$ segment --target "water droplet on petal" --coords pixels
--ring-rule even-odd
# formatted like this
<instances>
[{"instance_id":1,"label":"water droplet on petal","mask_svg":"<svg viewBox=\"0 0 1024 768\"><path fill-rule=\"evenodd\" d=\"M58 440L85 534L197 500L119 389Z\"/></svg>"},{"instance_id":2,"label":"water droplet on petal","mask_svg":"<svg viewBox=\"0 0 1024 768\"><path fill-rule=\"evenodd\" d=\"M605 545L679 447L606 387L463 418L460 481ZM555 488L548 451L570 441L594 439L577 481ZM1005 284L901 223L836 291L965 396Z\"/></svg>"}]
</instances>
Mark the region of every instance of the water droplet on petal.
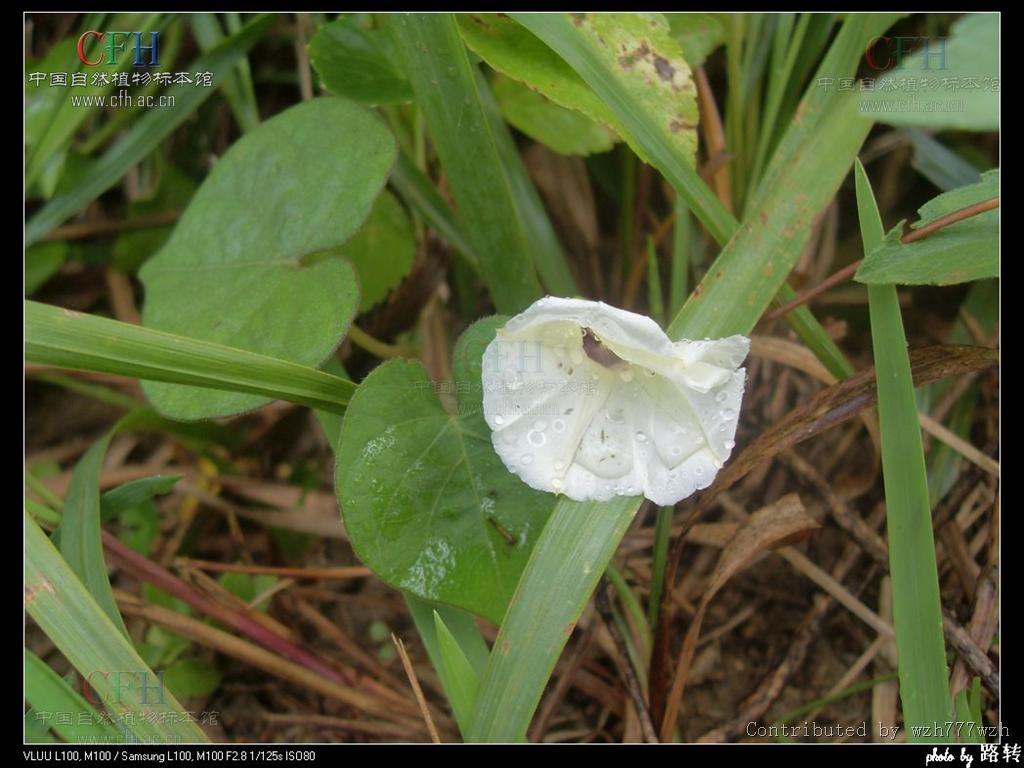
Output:
<instances>
[{"instance_id":1,"label":"water droplet on petal","mask_svg":"<svg viewBox=\"0 0 1024 768\"><path fill-rule=\"evenodd\" d=\"M702 467L701 466L697 466L694 470L694 474L698 477L702 476L704 471Z\"/></svg>"},{"instance_id":2,"label":"water droplet on petal","mask_svg":"<svg viewBox=\"0 0 1024 768\"><path fill-rule=\"evenodd\" d=\"M731 451L735 446L735 440L727 440L723 442L723 447L727 450Z\"/></svg>"},{"instance_id":3,"label":"water droplet on petal","mask_svg":"<svg viewBox=\"0 0 1024 768\"><path fill-rule=\"evenodd\" d=\"M494 417L494 423L498 425L502 425L504 423L504 419L502 416L498 415Z\"/></svg>"},{"instance_id":4,"label":"water droplet on petal","mask_svg":"<svg viewBox=\"0 0 1024 768\"><path fill-rule=\"evenodd\" d=\"M534 430L541 432L545 431L547 428L547 423L542 420L537 420L534 425Z\"/></svg>"},{"instance_id":5,"label":"water droplet on petal","mask_svg":"<svg viewBox=\"0 0 1024 768\"><path fill-rule=\"evenodd\" d=\"M721 412L721 417L727 421L735 420L736 413L733 409L727 408Z\"/></svg>"},{"instance_id":6,"label":"water droplet on petal","mask_svg":"<svg viewBox=\"0 0 1024 768\"><path fill-rule=\"evenodd\" d=\"M532 463L533 459L533 454L523 454L521 457L521 463L524 465L528 465Z\"/></svg>"},{"instance_id":7,"label":"water droplet on petal","mask_svg":"<svg viewBox=\"0 0 1024 768\"><path fill-rule=\"evenodd\" d=\"M635 436L637 442L644 443L647 441L647 436L643 431L638 431Z\"/></svg>"},{"instance_id":8,"label":"water droplet on petal","mask_svg":"<svg viewBox=\"0 0 1024 768\"><path fill-rule=\"evenodd\" d=\"M563 484L561 480L557 478L553 478L551 482L551 487L552 485L553 490L557 491L562 488Z\"/></svg>"},{"instance_id":9,"label":"water droplet on petal","mask_svg":"<svg viewBox=\"0 0 1024 768\"><path fill-rule=\"evenodd\" d=\"M726 390L720 390L715 397L715 401L720 404L725 402L728 396Z\"/></svg>"},{"instance_id":10,"label":"water droplet on petal","mask_svg":"<svg viewBox=\"0 0 1024 768\"><path fill-rule=\"evenodd\" d=\"M633 380L634 376L633 371L629 368L625 368L620 371L620 377L623 382L629 382Z\"/></svg>"},{"instance_id":11,"label":"water droplet on petal","mask_svg":"<svg viewBox=\"0 0 1024 768\"><path fill-rule=\"evenodd\" d=\"M546 437L542 432L536 431L532 431L527 434L527 439L530 444L537 447L543 446L546 442Z\"/></svg>"},{"instance_id":12,"label":"water droplet on petal","mask_svg":"<svg viewBox=\"0 0 1024 768\"><path fill-rule=\"evenodd\" d=\"M624 414L622 409L616 409L607 413L607 417L608 421L615 423L623 423L625 419Z\"/></svg>"},{"instance_id":13,"label":"water droplet on petal","mask_svg":"<svg viewBox=\"0 0 1024 768\"><path fill-rule=\"evenodd\" d=\"M556 432L560 433L564 431L566 427L565 421L561 419L557 419L552 422L552 429Z\"/></svg>"}]
</instances>

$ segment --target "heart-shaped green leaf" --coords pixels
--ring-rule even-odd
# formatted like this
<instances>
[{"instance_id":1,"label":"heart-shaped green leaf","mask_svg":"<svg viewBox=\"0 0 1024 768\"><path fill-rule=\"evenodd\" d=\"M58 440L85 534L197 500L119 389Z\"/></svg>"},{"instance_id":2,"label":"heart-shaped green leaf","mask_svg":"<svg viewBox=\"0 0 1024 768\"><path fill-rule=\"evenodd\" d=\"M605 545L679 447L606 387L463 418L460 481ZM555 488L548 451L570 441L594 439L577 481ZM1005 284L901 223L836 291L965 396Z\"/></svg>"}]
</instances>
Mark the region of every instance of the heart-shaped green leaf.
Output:
<instances>
[{"instance_id":1,"label":"heart-shaped green leaf","mask_svg":"<svg viewBox=\"0 0 1024 768\"><path fill-rule=\"evenodd\" d=\"M385 189L377 199L368 219L360 231L340 249L340 254L353 263L357 272L361 289L360 312L365 312L381 301L407 275L413 264L416 248L411 222L404 208L392 194Z\"/></svg>"},{"instance_id":2,"label":"heart-shaped green leaf","mask_svg":"<svg viewBox=\"0 0 1024 768\"><path fill-rule=\"evenodd\" d=\"M310 61L326 88L335 94L361 102L375 105L407 102L412 100L412 89L393 61L392 50L393 43L386 31L363 29L355 19L349 17L338 19L319 28L308 45Z\"/></svg>"},{"instance_id":3,"label":"heart-shaped green leaf","mask_svg":"<svg viewBox=\"0 0 1024 768\"><path fill-rule=\"evenodd\" d=\"M880 38L880 49L872 54L871 61L875 67L897 66L876 79L870 89L862 88L860 95L862 115L892 125L979 131L999 130L1000 84L1000 16L995 13L965 14L953 24L948 38L929 38L911 56L903 55L906 37Z\"/></svg>"},{"instance_id":4,"label":"heart-shaped green leaf","mask_svg":"<svg viewBox=\"0 0 1024 768\"><path fill-rule=\"evenodd\" d=\"M383 124L364 108L341 99L325 98L302 103L265 122L236 143L219 162L197 192L164 248L139 271L147 292L143 318L149 327L223 344L306 365L319 365L335 348L347 330L359 302L355 273L349 262L323 254L345 242L365 220L395 161L395 142ZM161 412L181 420L230 415L260 406L267 398L158 383L144 383L146 393Z\"/></svg>"},{"instance_id":5,"label":"heart-shaped green leaf","mask_svg":"<svg viewBox=\"0 0 1024 768\"><path fill-rule=\"evenodd\" d=\"M491 432L482 416L481 355L504 319L496 317L479 321L463 334L455 350L455 383L433 382L419 362L392 360L378 367L364 381L348 405L339 442L336 487L349 538L357 554L383 581L420 597L464 608L497 623L502 618L533 545L557 498L534 490L508 471L491 446ZM457 412L447 410L437 396L447 388L457 393Z\"/></svg>"}]
</instances>

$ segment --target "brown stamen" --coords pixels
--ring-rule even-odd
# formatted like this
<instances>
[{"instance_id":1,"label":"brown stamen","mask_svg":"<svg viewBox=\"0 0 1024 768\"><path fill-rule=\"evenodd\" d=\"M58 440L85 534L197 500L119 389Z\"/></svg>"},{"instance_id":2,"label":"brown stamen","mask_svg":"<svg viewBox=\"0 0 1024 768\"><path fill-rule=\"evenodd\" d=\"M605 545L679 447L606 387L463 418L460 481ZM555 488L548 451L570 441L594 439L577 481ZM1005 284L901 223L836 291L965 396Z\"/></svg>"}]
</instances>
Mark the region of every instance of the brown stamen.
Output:
<instances>
[{"instance_id":1,"label":"brown stamen","mask_svg":"<svg viewBox=\"0 0 1024 768\"><path fill-rule=\"evenodd\" d=\"M603 344L597 336L588 328L583 328L583 350L591 359L605 367L612 367L619 363L624 363L625 361Z\"/></svg>"}]
</instances>

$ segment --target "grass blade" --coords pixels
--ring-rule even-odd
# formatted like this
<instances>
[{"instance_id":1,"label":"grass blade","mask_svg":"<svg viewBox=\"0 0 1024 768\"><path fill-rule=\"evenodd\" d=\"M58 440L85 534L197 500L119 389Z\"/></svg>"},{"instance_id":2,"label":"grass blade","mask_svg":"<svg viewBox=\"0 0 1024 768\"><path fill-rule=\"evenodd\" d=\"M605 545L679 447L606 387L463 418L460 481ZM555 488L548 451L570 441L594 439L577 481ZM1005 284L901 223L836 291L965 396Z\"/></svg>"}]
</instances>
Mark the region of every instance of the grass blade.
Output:
<instances>
[{"instance_id":1,"label":"grass blade","mask_svg":"<svg viewBox=\"0 0 1024 768\"><path fill-rule=\"evenodd\" d=\"M693 245L691 241L692 220L689 212L681 198L677 195L674 201L674 210L675 222L673 231L668 314L674 318L684 304L689 292L689 270L693 254Z\"/></svg>"},{"instance_id":2,"label":"grass blade","mask_svg":"<svg viewBox=\"0 0 1024 768\"><path fill-rule=\"evenodd\" d=\"M85 677L111 713L117 713L119 719L115 727L126 730L126 738L142 743L195 743L209 741L204 732L189 718L173 695L157 682L158 678L96 603L41 529L26 513L24 519L24 579L25 607L30 616L74 667Z\"/></svg>"},{"instance_id":3,"label":"grass blade","mask_svg":"<svg viewBox=\"0 0 1024 768\"><path fill-rule=\"evenodd\" d=\"M75 466L65 500L62 521L57 531L61 552L70 567L82 581L96 602L125 638L129 637L112 592L103 551L101 525L99 477L111 438L116 428L94 443Z\"/></svg>"},{"instance_id":4,"label":"grass blade","mask_svg":"<svg viewBox=\"0 0 1024 768\"><path fill-rule=\"evenodd\" d=\"M38 714L67 714L71 717L53 717L43 721L67 743L119 743L121 739L118 733L109 722L105 721L85 699L40 658L26 648L24 652L25 697Z\"/></svg>"},{"instance_id":5,"label":"grass blade","mask_svg":"<svg viewBox=\"0 0 1024 768\"><path fill-rule=\"evenodd\" d=\"M94 164L89 173L65 193L53 198L27 222L25 232L25 247L38 241L47 233L84 208L94 199L117 183L131 167L143 159L182 123L215 91L215 87L189 87L177 92L174 106L151 110L136 121L129 132L113 146ZM257 41L274 18L270 16L259 16L240 31L192 63L188 70L212 72L214 84L223 83L235 65Z\"/></svg>"},{"instance_id":6,"label":"grass blade","mask_svg":"<svg viewBox=\"0 0 1024 768\"><path fill-rule=\"evenodd\" d=\"M562 56L605 102L613 109L635 141L649 157L652 163L669 181L701 222L720 243L727 240L735 226L735 221L722 204L702 181L686 159L679 153L666 136L669 127L660 125L626 84L617 78L590 47L590 42L578 32L565 14L514 13L513 17Z\"/></svg>"},{"instance_id":7,"label":"grass blade","mask_svg":"<svg viewBox=\"0 0 1024 768\"><path fill-rule=\"evenodd\" d=\"M229 74L223 87L224 95L237 122L243 132L247 132L258 126L260 122L255 100L252 81L247 59L243 57L238 62L237 69ZM225 37L216 15L211 13L199 13L189 16L193 32L204 54L222 43Z\"/></svg>"},{"instance_id":8,"label":"grass blade","mask_svg":"<svg viewBox=\"0 0 1024 768\"><path fill-rule=\"evenodd\" d=\"M561 296L571 296L579 293L563 251L537 191L530 179L513 138L483 74L476 70L478 91L491 126L497 150L502 162L516 209L522 221L522 226L534 264L543 285L548 293Z\"/></svg>"},{"instance_id":9,"label":"grass blade","mask_svg":"<svg viewBox=\"0 0 1024 768\"><path fill-rule=\"evenodd\" d=\"M639 498L620 497L607 502L580 503L562 499L556 506L532 552L499 632L480 686L476 710L467 741L480 742L508 742L524 740L530 720L561 651L582 611L639 507ZM557 591L550 588L553 584L561 585Z\"/></svg>"},{"instance_id":10,"label":"grass blade","mask_svg":"<svg viewBox=\"0 0 1024 768\"><path fill-rule=\"evenodd\" d=\"M850 93L835 100L827 114L817 121L816 128L790 157L785 170L750 208L750 213L723 250L670 327L668 335L677 337L685 330L689 338L715 337L748 332L780 289L807 241L817 215L834 196L873 123L858 116L858 99Z\"/></svg>"},{"instance_id":11,"label":"grass blade","mask_svg":"<svg viewBox=\"0 0 1024 768\"><path fill-rule=\"evenodd\" d=\"M448 700L451 704L461 732L467 735L480 681L486 668L489 650L474 618L464 611L448 606L433 604L408 592L403 592L406 603L431 662L440 679Z\"/></svg>"},{"instance_id":12,"label":"grass blade","mask_svg":"<svg viewBox=\"0 0 1024 768\"><path fill-rule=\"evenodd\" d=\"M437 191L433 183L420 170L406 152L401 150L389 182L410 207L422 214L425 219L449 245L458 252L475 273L479 273L479 259L462 230L462 226L448 204Z\"/></svg>"},{"instance_id":13,"label":"grass blade","mask_svg":"<svg viewBox=\"0 0 1024 768\"><path fill-rule=\"evenodd\" d=\"M437 635L440 663L438 669L446 694L458 721L461 730L465 732L470 724L479 686L479 675L463 652L458 642L446 625L438 612L434 609L433 614Z\"/></svg>"},{"instance_id":14,"label":"grass blade","mask_svg":"<svg viewBox=\"0 0 1024 768\"><path fill-rule=\"evenodd\" d=\"M896 289L893 285L868 285L871 327L876 369L883 472L885 490L894 626L896 632L901 700L908 741L943 741L941 729L930 738L914 734L914 726L928 726L949 720L952 714L942 624L942 614L925 462L906 342ZM858 207L865 252L870 252L884 237L881 219L864 169L858 162L856 172Z\"/></svg>"},{"instance_id":15,"label":"grass blade","mask_svg":"<svg viewBox=\"0 0 1024 768\"><path fill-rule=\"evenodd\" d=\"M517 209L511 181L503 164L501 152L477 87L476 76L453 18L446 14L403 14L391 18L390 24L417 102L422 111L441 162L448 176L465 232L480 261L481 273L489 288L499 313L516 313L542 295L530 252L531 239L526 232L521 212Z\"/></svg>"},{"instance_id":16,"label":"grass blade","mask_svg":"<svg viewBox=\"0 0 1024 768\"><path fill-rule=\"evenodd\" d=\"M25 301L25 359L31 363L239 392L258 394L342 414L356 386L353 382L311 368L249 352L30 301Z\"/></svg>"}]
</instances>

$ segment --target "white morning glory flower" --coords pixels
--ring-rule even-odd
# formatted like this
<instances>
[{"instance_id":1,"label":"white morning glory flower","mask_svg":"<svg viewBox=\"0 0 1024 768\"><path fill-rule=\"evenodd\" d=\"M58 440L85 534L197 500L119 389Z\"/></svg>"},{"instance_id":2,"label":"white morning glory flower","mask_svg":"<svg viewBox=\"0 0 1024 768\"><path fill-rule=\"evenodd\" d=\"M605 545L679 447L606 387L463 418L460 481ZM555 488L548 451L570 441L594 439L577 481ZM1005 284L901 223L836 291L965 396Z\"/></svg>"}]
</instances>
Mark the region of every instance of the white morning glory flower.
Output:
<instances>
[{"instance_id":1,"label":"white morning glory flower","mask_svg":"<svg viewBox=\"0 0 1024 768\"><path fill-rule=\"evenodd\" d=\"M508 321L485 350L482 367L484 417L492 430L493 447L509 469L534 489L563 494L577 501L606 500L614 496L642 494L658 505L671 505L709 485L732 451L745 380L745 369L739 367L748 353L749 339L740 335L714 340L673 342L651 318L592 301L546 297Z\"/></svg>"}]
</instances>

